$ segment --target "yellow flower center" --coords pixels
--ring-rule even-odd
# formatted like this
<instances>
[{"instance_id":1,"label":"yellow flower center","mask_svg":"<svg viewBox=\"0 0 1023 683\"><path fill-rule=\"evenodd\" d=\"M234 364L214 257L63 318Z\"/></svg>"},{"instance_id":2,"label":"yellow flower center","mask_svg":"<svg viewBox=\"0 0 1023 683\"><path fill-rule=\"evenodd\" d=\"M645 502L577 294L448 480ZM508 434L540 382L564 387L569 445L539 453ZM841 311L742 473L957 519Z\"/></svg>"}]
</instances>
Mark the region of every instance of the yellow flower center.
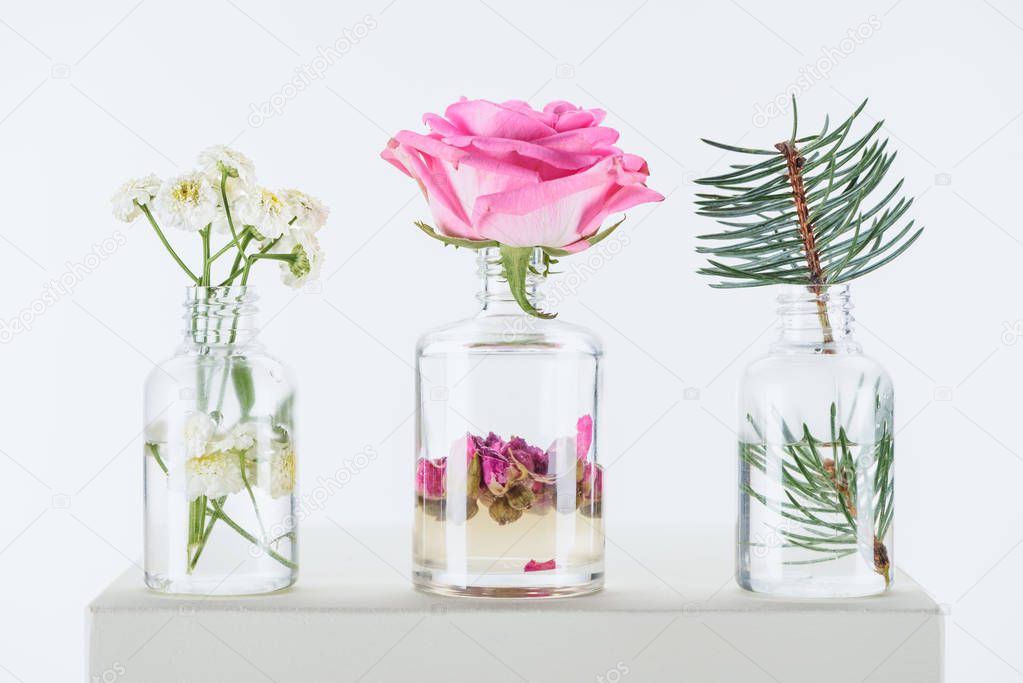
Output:
<instances>
[{"instance_id":1,"label":"yellow flower center","mask_svg":"<svg viewBox=\"0 0 1023 683\"><path fill-rule=\"evenodd\" d=\"M284 206L282 200L273 192L263 189L261 195L261 200L268 213L280 214L282 211Z\"/></svg>"},{"instance_id":2,"label":"yellow flower center","mask_svg":"<svg viewBox=\"0 0 1023 683\"><path fill-rule=\"evenodd\" d=\"M183 203L198 204L200 193L200 184L193 180L184 180L176 185L171 193L174 200Z\"/></svg>"}]
</instances>

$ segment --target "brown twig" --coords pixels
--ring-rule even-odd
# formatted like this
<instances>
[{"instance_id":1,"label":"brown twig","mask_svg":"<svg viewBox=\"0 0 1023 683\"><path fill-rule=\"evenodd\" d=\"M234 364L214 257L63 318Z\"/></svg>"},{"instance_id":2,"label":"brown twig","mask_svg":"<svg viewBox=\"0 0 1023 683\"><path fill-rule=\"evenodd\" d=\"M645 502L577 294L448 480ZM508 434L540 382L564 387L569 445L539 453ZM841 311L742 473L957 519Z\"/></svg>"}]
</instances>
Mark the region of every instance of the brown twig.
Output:
<instances>
[{"instance_id":1,"label":"brown twig","mask_svg":"<svg viewBox=\"0 0 1023 683\"><path fill-rule=\"evenodd\" d=\"M805 257L810 274L811 289L817 296L818 317L822 328L824 344L828 344L834 341L826 304L821 298L825 281L819 250L816 245L815 229L811 221L803 176L803 168L805 161L793 142L779 142L775 147L785 158L787 167L787 174L796 210L799 229L802 238Z\"/></svg>"},{"instance_id":2,"label":"brown twig","mask_svg":"<svg viewBox=\"0 0 1023 683\"><path fill-rule=\"evenodd\" d=\"M836 469L835 460L828 458L822 462L825 471L830 479L833 486L840 496L847 511L853 519L857 519L857 509L852 498L844 470L839 478ZM886 586L890 583L890 561L887 549L883 542L875 536L873 540L873 551L874 571L885 578Z\"/></svg>"}]
</instances>

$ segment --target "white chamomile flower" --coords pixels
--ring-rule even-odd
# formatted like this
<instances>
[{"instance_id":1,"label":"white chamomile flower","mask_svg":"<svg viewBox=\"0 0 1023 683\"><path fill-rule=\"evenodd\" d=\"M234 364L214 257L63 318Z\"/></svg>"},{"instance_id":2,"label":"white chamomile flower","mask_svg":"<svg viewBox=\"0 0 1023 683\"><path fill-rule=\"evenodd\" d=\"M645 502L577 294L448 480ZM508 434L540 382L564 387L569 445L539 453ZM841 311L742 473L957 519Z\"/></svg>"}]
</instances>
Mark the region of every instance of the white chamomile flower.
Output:
<instances>
[{"instance_id":1,"label":"white chamomile flower","mask_svg":"<svg viewBox=\"0 0 1023 683\"><path fill-rule=\"evenodd\" d=\"M115 218L125 222L132 222L142 213L139 206L150 205L157 194L161 185L161 180L154 174L150 174L143 177L131 179L124 183L111 198L112 211Z\"/></svg>"},{"instance_id":2,"label":"white chamomile flower","mask_svg":"<svg viewBox=\"0 0 1023 683\"><path fill-rule=\"evenodd\" d=\"M318 278L324 258L318 239L314 235L303 230L290 230L275 250L281 253L293 255L295 259L291 261L282 261L281 266L282 281L287 285L294 288L301 288L307 283Z\"/></svg>"},{"instance_id":3,"label":"white chamomile flower","mask_svg":"<svg viewBox=\"0 0 1023 683\"><path fill-rule=\"evenodd\" d=\"M186 459L200 458L206 454L208 445L216 430L216 424L210 416L203 412L190 412L185 419L182 433Z\"/></svg>"},{"instance_id":4,"label":"white chamomile flower","mask_svg":"<svg viewBox=\"0 0 1023 683\"><path fill-rule=\"evenodd\" d=\"M226 170L228 174L227 187L236 184L230 179L236 179L240 184L248 186L255 185L256 179L253 162L245 155L224 145L214 145L203 150L198 157L200 168L207 176L212 184L219 190L222 172Z\"/></svg>"},{"instance_id":5,"label":"white chamomile flower","mask_svg":"<svg viewBox=\"0 0 1023 683\"><path fill-rule=\"evenodd\" d=\"M206 176L198 172L193 172L163 181L155 199L155 206L163 225L194 232L204 228L213 221L217 206L217 194Z\"/></svg>"},{"instance_id":6,"label":"white chamomile flower","mask_svg":"<svg viewBox=\"0 0 1023 683\"><path fill-rule=\"evenodd\" d=\"M280 192L280 196L288 207L290 213L296 218L294 226L312 233L319 231L326 223L329 213L329 208L318 199L297 189L285 189Z\"/></svg>"},{"instance_id":7,"label":"white chamomile flower","mask_svg":"<svg viewBox=\"0 0 1023 683\"><path fill-rule=\"evenodd\" d=\"M204 495L210 498L217 498L239 492L245 485L241 469L241 460L236 453L229 451L215 451L197 458L190 458L185 462L186 484L186 496L189 501Z\"/></svg>"},{"instance_id":8,"label":"white chamomile flower","mask_svg":"<svg viewBox=\"0 0 1023 683\"><path fill-rule=\"evenodd\" d=\"M225 451L246 452L253 448L256 443L258 429L256 423L238 423L230 430L215 440L210 446L209 450Z\"/></svg>"},{"instance_id":9,"label":"white chamomile flower","mask_svg":"<svg viewBox=\"0 0 1023 683\"><path fill-rule=\"evenodd\" d=\"M234 223L253 227L258 233L260 241L278 238L287 231L292 217L287 206L279 194L266 188L261 187L255 189L237 204L238 208L238 218Z\"/></svg>"},{"instance_id":10,"label":"white chamomile flower","mask_svg":"<svg viewBox=\"0 0 1023 683\"><path fill-rule=\"evenodd\" d=\"M270 494L272 498L277 498L291 494L295 487L296 467L295 454L293 449L288 448L276 449L270 460Z\"/></svg>"}]
</instances>

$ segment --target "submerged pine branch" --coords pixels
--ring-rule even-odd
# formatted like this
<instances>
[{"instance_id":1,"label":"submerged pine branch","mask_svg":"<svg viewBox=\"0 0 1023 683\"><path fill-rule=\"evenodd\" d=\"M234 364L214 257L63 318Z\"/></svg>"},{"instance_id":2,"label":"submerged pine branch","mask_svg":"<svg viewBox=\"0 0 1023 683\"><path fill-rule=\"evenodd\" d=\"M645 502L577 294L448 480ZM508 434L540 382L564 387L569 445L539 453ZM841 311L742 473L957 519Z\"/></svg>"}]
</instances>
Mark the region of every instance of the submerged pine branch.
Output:
<instances>
[{"instance_id":1,"label":"submerged pine branch","mask_svg":"<svg viewBox=\"0 0 1023 683\"><path fill-rule=\"evenodd\" d=\"M714 190L697 194L697 214L714 218L726 230L699 236L704 242L696 251L708 255L708 264L698 272L719 278L713 287L744 287L778 284L820 286L851 281L888 263L906 250L923 231L911 221L900 224L914 200L898 197L902 179L876 200L875 193L882 185L897 153L888 151L888 141L876 139L883 122L875 123L860 137L847 141L866 100L843 123L830 132L827 118L819 134L798 138L798 114L793 100L793 131L789 140L775 144L774 150L745 148L704 140L709 144L730 152L756 156L750 163L733 165L729 172L695 181Z\"/></svg>"},{"instance_id":2,"label":"submerged pine branch","mask_svg":"<svg viewBox=\"0 0 1023 683\"><path fill-rule=\"evenodd\" d=\"M762 472L775 471L777 465L768 463L769 458L780 458L780 484L784 498L772 498L746 485L742 491L785 520L786 525L775 529L787 546L820 553L822 558L787 562L791 564L815 563L844 557L857 552L860 524L868 523L872 534L872 559L874 570L885 578L886 584L890 581L890 561L884 541L892 521L894 490L892 475L894 444L890 423L884 422L879 439L874 444L858 444L850 441L844 427L836 424L836 405L831 404L831 440L823 441L814 436L807 425L802 425L798 439L786 424L781 424L786 443L780 447L767 445L761 428L750 415L746 417L760 441L754 443L740 442L739 455L750 467ZM873 516L869 522L863 519L857 504L862 492ZM869 491L859 492L860 485L869 487ZM875 468L870 480L870 467Z\"/></svg>"}]
</instances>

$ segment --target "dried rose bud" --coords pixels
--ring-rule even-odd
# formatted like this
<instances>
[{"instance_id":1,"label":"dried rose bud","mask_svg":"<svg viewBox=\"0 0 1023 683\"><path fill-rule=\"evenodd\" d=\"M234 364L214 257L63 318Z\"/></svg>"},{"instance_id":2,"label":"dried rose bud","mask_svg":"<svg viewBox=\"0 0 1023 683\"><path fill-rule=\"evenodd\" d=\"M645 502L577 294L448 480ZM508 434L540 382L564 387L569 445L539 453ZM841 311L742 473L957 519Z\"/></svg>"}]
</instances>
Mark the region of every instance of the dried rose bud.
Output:
<instances>
[{"instance_id":1,"label":"dried rose bud","mask_svg":"<svg viewBox=\"0 0 1023 683\"><path fill-rule=\"evenodd\" d=\"M469 499L474 501L479 494L481 475L481 468L480 458L474 453L471 457L468 466L466 488L467 486L467 495Z\"/></svg>"},{"instance_id":2,"label":"dried rose bud","mask_svg":"<svg viewBox=\"0 0 1023 683\"><path fill-rule=\"evenodd\" d=\"M591 500L587 501L585 499L578 509L581 514L586 517L595 519L602 517L602 502L598 500Z\"/></svg>"},{"instance_id":3,"label":"dried rose bud","mask_svg":"<svg viewBox=\"0 0 1023 683\"><path fill-rule=\"evenodd\" d=\"M542 476L547 474L549 465L549 456L542 448L532 446L520 437L513 437L506 445L502 454L525 470L525 474Z\"/></svg>"},{"instance_id":4,"label":"dried rose bud","mask_svg":"<svg viewBox=\"0 0 1023 683\"><path fill-rule=\"evenodd\" d=\"M466 521L470 520L477 514L479 509L479 505L475 499L471 498L466 500Z\"/></svg>"},{"instance_id":5,"label":"dried rose bud","mask_svg":"<svg viewBox=\"0 0 1023 683\"><path fill-rule=\"evenodd\" d=\"M492 519L502 526L508 523L516 521L522 516L523 512L512 507L505 498L496 498L489 508L489 513Z\"/></svg>"},{"instance_id":6,"label":"dried rose bud","mask_svg":"<svg viewBox=\"0 0 1023 683\"><path fill-rule=\"evenodd\" d=\"M529 509L535 500L535 495L530 486L519 483L509 488L505 498L514 509L521 510L525 510Z\"/></svg>"}]
</instances>

